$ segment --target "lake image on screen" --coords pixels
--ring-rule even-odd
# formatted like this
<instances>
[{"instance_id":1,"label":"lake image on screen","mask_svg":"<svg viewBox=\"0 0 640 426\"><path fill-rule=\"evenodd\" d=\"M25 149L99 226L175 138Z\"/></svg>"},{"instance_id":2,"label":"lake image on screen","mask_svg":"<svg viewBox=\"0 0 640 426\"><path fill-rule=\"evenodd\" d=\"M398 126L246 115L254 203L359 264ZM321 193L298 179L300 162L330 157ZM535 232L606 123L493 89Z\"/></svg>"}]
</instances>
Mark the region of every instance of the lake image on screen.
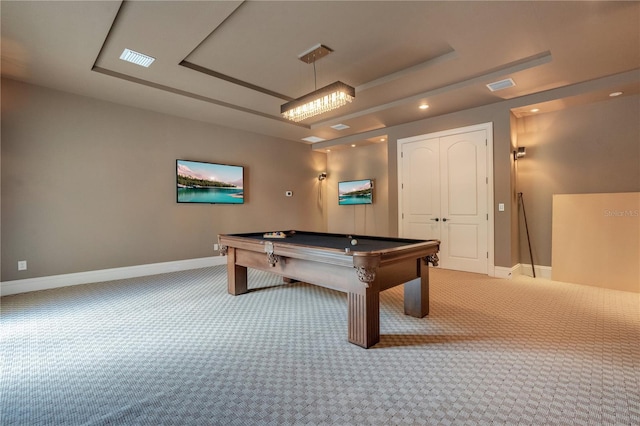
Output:
<instances>
[{"instance_id":1,"label":"lake image on screen","mask_svg":"<svg viewBox=\"0 0 640 426\"><path fill-rule=\"evenodd\" d=\"M243 167L226 165L177 160L177 201L185 203L210 203L233 204L242 204L244 200L243 179Z\"/></svg>"},{"instance_id":2,"label":"lake image on screen","mask_svg":"<svg viewBox=\"0 0 640 426\"><path fill-rule=\"evenodd\" d=\"M373 188L371 180L367 179L367 180L352 181L346 182L339 182L338 187L339 198L338 200L340 205L372 204L372 196Z\"/></svg>"}]
</instances>

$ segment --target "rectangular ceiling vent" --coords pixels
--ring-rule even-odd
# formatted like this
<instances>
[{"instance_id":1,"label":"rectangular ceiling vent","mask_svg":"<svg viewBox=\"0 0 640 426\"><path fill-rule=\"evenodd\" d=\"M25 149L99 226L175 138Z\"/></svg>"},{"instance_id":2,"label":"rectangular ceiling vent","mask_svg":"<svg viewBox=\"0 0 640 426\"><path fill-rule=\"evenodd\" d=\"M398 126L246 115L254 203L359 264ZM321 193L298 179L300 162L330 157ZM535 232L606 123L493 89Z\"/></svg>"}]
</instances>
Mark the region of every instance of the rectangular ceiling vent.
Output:
<instances>
[{"instance_id":1,"label":"rectangular ceiling vent","mask_svg":"<svg viewBox=\"0 0 640 426\"><path fill-rule=\"evenodd\" d=\"M504 89L513 87L515 86L515 82L510 78L487 84L486 86L493 92Z\"/></svg>"},{"instance_id":2,"label":"rectangular ceiling vent","mask_svg":"<svg viewBox=\"0 0 640 426\"><path fill-rule=\"evenodd\" d=\"M148 67L154 62L155 58L149 56L135 51L130 50L125 48L123 52L120 57L120 59L139 65L144 67Z\"/></svg>"},{"instance_id":3,"label":"rectangular ceiling vent","mask_svg":"<svg viewBox=\"0 0 640 426\"><path fill-rule=\"evenodd\" d=\"M310 136L308 137L302 138L302 140L313 143L321 142L327 140L325 139L320 137L314 136Z\"/></svg>"},{"instance_id":4,"label":"rectangular ceiling vent","mask_svg":"<svg viewBox=\"0 0 640 426\"><path fill-rule=\"evenodd\" d=\"M330 126L332 128L336 130L344 130L350 128L350 126L341 123L339 124L338 124Z\"/></svg>"}]
</instances>

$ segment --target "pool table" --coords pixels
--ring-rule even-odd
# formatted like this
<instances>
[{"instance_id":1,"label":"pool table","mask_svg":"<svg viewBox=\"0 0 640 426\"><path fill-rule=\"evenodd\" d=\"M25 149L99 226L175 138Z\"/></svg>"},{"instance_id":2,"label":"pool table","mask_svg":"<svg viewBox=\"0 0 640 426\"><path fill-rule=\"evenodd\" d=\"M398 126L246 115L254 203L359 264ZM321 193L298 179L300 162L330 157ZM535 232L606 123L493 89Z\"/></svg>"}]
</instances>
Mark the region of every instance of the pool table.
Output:
<instances>
[{"instance_id":1,"label":"pool table","mask_svg":"<svg viewBox=\"0 0 640 426\"><path fill-rule=\"evenodd\" d=\"M420 240L298 231L285 231L277 237L266 237L267 233L222 234L218 236L221 255L227 255L228 292L234 296L248 292L247 267L282 275L286 282L300 281L347 293L348 297L348 341L367 349L380 341L379 306L379 292L404 283L404 314L419 318L427 316L429 308L429 262L437 267L439 240Z\"/></svg>"}]
</instances>

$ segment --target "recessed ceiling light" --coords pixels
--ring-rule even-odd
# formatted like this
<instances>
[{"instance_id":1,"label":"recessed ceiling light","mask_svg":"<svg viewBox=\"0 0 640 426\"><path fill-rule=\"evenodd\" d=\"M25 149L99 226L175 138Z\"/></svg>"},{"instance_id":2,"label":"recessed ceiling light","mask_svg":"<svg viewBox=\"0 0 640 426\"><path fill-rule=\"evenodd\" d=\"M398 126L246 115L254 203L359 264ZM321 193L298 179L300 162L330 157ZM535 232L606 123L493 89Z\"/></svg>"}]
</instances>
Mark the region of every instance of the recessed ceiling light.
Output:
<instances>
[{"instance_id":1,"label":"recessed ceiling light","mask_svg":"<svg viewBox=\"0 0 640 426\"><path fill-rule=\"evenodd\" d=\"M330 127L336 130L342 130L350 128L350 126L343 124L337 124Z\"/></svg>"},{"instance_id":2,"label":"recessed ceiling light","mask_svg":"<svg viewBox=\"0 0 640 426\"><path fill-rule=\"evenodd\" d=\"M123 52L120 57L120 59L139 65L145 67L149 67L155 60L155 58L149 56L129 49L125 48Z\"/></svg>"},{"instance_id":3,"label":"recessed ceiling light","mask_svg":"<svg viewBox=\"0 0 640 426\"><path fill-rule=\"evenodd\" d=\"M308 137L302 138L302 140L312 143L318 143L316 142L326 141L324 140L326 139L315 136L312 136Z\"/></svg>"},{"instance_id":4,"label":"recessed ceiling light","mask_svg":"<svg viewBox=\"0 0 640 426\"><path fill-rule=\"evenodd\" d=\"M609 94L610 97L614 97L619 96L623 94L623 92L619 91L615 92L613 92Z\"/></svg>"},{"instance_id":5,"label":"recessed ceiling light","mask_svg":"<svg viewBox=\"0 0 640 426\"><path fill-rule=\"evenodd\" d=\"M425 110L429 108L429 105L425 104L423 104L419 106L420 109Z\"/></svg>"},{"instance_id":6,"label":"recessed ceiling light","mask_svg":"<svg viewBox=\"0 0 640 426\"><path fill-rule=\"evenodd\" d=\"M541 111L537 108L534 108L530 110L530 112L535 113Z\"/></svg>"},{"instance_id":7,"label":"recessed ceiling light","mask_svg":"<svg viewBox=\"0 0 640 426\"><path fill-rule=\"evenodd\" d=\"M386 140L384 137L380 139L380 142L384 142Z\"/></svg>"},{"instance_id":8,"label":"recessed ceiling light","mask_svg":"<svg viewBox=\"0 0 640 426\"><path fill-rule=\"evenodd\" d=\"M352 144L351 147L356 147L356 144Z\"/></svg>"}]
</instances>

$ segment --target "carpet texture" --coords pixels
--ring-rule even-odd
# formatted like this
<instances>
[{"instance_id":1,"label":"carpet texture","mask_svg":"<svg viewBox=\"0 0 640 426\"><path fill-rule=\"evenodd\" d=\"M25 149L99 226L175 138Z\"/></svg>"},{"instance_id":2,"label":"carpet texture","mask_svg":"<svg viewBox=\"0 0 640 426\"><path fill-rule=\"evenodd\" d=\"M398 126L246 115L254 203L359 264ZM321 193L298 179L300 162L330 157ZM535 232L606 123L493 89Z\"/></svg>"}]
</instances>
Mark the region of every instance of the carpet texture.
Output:
<instances>
[{"instance_id":1,"label":"carpet texture","mask_svg":"<svg viewBox=\"0 0 640 426\"><path fill-rule=\"evenodd\" d=\"M0 424L7 425L238 425L291 424L382 425L479 424L640 425L640 298L638 294L522 277L506 281L475 274L431 269L431 314L422 320L403 315L402 286L381 293L381 342L368 351L347 342L347 295L301 283L283 285L276 275L250 270L249 282L254 291L235 297L227 294L225 266L6 296L1 299L1 352L2 360Z\"/></svg>"}]
</instances>

